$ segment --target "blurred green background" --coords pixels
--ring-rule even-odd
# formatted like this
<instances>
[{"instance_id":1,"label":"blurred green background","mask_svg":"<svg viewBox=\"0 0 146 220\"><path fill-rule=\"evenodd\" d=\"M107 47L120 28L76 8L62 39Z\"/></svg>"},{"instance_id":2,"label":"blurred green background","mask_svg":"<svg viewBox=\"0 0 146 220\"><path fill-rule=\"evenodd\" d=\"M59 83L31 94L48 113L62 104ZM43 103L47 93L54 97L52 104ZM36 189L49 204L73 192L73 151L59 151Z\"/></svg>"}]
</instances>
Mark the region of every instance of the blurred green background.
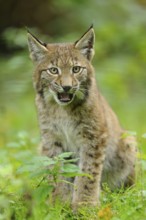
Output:
<instances>
[{"instance_id":1,"label":"blurred green background","mask_svg":"<svg viewBox=\"0 0 146 220\"><path fill-rule=\"evenodd\" d=\"M34 101L34 93L32 85L32 80L33 66L30 60L27 45L27 37L25 27L26 26L41 40L47 42L61 42L76 41L88 28L93 22L96 34L96 54L93 61L96 71L97 83L100 89L120 119L122 126L128 130L137 132L141 143L141 137L146 131L146 42L146 0L123 0L121 1L113 0L35 0L30 1L14 0L16 1L9 0L1 2L0 13L0 35L1 39L0 44L0 126L0 145L3 149L8 143L13 140L19 131L27 131L31 137L39 137L39 131L37 123L37 116ZM142 147L145 152L145 142L143 139Z\"/></svg>"}]
</instances>

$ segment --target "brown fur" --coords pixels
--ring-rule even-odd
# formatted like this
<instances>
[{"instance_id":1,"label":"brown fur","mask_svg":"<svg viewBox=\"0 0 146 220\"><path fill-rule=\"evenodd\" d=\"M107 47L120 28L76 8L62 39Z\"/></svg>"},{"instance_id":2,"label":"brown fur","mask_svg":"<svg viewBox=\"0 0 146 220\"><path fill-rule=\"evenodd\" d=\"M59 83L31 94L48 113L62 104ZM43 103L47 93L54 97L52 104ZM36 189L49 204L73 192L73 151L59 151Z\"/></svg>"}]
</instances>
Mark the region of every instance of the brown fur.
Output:
<instances>
[{"instance_id":1,"label":"brown fur","mask_svg":"<svg viewBox=\"0 0 146 220\"><path fill-rule=\"evenodd\" d=\"M130 136L124 138L122 137L125 132L120 126L116 116L105 100L97 89L94 71L91 62L94 52L93 46L94 44L94 31L92 26L80 39L73 44L66 43L64 44L49 44L45 45L35 38L29 32L28 38L30 53L35 65L35 70L33 78L34 85L36 92L36 105L38 110L38 114L41 134L41 154L52 157L66 151L75 152L75 157L80 157L79 164L80 170L93 176L93 180L86 176L80 177L76 177L74 181L74 189L69 188L66 184L59 184L54 194L60 194L62 198L68 196L68 191L72 192L71 194L73 207L76 208L81 204L86 203L95 205L99 202L100 186L102 182L107 182L111 189L125 185L132 185L134 182L134 169L136 150L136 143L134 137ZM76 69L77 73L73 73ZM69 88L67 92L64 91Z\"/></svg>"}]
</instances>

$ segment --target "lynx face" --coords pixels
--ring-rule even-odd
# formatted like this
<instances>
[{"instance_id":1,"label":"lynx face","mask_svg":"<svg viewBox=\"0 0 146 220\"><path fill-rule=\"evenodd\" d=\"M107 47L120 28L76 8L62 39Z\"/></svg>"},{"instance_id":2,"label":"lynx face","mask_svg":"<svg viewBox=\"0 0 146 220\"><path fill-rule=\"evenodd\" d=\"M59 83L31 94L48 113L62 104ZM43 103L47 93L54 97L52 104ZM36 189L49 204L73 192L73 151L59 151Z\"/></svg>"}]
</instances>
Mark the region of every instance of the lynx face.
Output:
<instances>
[{"instance_id":1,"label":"lynx face","mask_svg":"<svg viewBox=\"0 0 146 220\"><path fill-rule=\"evenodd\" d=\"M31 57L36 65L36 69L34 77L35 85L37 91L42 93L46 100L49 99L55 100L58 104L63 105L67 105L76 100L84 100L88 94L89 86L90 88L91 75L93 72L92 67L90 61L93 56L93 52L94 33L92 28L85 33L81 39L77 41L73 44L68 43L64 44L45 44L41 42L29 33L28 34L29 49L30 51Z\"/></svg>"},{"instance_id":2,"label":"lynx face","mask_svg":"<svg viewBox=\"0 0 146 220\"><path fill-rule=\"evenodd\" d=\"M58 104L65 105L71 103L74 99L75 97L81 99L83 99L86 94L86 88L84 88L84 83L85 85L88 78L87 75L88 71L88 67L86 63L85 62L81 63L80 63L72 58L73 59L68 59L67 62L62 62L65 60L59 59L58 61L52 62L48 65L46 69L42 70L41 75L41 83L44 91L44 95L49 97L53 96L53 97Z\"/></svg>"}]
</instances>

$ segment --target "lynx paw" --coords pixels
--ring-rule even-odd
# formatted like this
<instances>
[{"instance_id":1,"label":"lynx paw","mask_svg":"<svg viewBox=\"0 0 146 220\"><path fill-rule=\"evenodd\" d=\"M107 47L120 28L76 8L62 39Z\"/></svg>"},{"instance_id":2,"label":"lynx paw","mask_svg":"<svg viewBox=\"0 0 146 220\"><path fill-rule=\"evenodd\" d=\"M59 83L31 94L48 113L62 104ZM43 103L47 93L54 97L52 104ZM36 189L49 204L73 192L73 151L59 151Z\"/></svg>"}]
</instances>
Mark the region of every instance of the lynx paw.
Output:
<instances>
[{"instance_id":1,"label":"lynx paw","mask_svg":"<svg viewBox=\"0 0 146 220\"><path fill-rule=\"evenodd\" d=\"M100 202L98 201L85 201L81 202L73 202L72 204L72 208L74 212L79 212L77 211L81 208L88 207L93 207L101 205L100 204Z\"/></svg>"}]
</instances>

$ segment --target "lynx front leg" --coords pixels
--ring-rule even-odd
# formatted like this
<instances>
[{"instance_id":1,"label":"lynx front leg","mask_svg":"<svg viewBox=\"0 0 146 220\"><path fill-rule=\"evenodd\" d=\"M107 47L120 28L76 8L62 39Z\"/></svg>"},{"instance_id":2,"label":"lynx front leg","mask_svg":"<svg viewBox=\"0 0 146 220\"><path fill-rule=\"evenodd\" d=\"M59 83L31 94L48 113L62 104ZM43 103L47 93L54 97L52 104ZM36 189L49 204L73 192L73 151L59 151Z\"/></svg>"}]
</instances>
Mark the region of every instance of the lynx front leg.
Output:
<instances>
[{"instance_id":1,"label":"lynx front leg","mask_svg":"<svg viewBox=\"0 0 146 220\"><path fill-rule=\"evenodd\" d=\"M70 201L71 197L71 190L72 192L71 185L69 183L65 183L70 180L68 180L60 176L57 182L54 182L54 188L52 196L53 201L57 200L55 199L60 199L65 202ZM41 147L41 154L52 158L60 154L64 151L62 143L54 139L52 139L50 138L49 142L48 142L43 143L42 141L43 145ZM48 179L48 181L53 181L53 177L50 176Z\"/></svg>"},{"instance_id":2,"label":"lynx front leg","mask_svg":"<svg viewBox=\"0 0 146 220\"><path fill-rule=\"evenodd\" d=\"M103 146L98 147L98 146L93 147L95 146L90 147L89 145L87 146L82 148L81 153L80 163L79 165L82 172L89 174L91 178L86 176L80 177L76 177L75 182L75 187L73 195L73 199L72 204L74 209L76 210L80 205L85 204L97 205L99 202L100 186L103 163L105 157L104 154L104 150Z\"/></svg>"},{"instance_id":3,"label":"lynx front leg","mask_svg":"<svg viewBox=\"0 0 146 220\"><path fill-rule=\"evenodd\" d=\"M58 155L62 153L63 151L63 146L61 142L55 140L51 140L47 142L45 141L44 143L43 140L40 146L40 150L41 154L52 158L53 157Z\"/></svg>"}]
</instances>

